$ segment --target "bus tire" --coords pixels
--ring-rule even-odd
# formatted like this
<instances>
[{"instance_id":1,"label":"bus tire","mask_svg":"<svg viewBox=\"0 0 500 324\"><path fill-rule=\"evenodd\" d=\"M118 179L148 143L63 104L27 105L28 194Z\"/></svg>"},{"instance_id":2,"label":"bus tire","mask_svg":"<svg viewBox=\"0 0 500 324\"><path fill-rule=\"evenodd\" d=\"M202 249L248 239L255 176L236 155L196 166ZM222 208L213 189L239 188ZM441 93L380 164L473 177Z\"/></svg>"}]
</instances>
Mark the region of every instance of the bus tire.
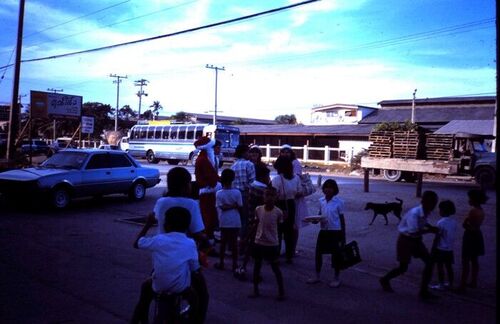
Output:
<instances>
[{"instance_id":1,"label":"bus tire","mask_svg":"<svg viewBox=\"0 0 500 324\"><path fill-rule=\"evenodd\" d=\"M147 159L148 163L155 164L159 163L159 161L155 156L154 152L151 150L149 150L146 155L146 161Z\"/></svg>"},{"instance_id":2,"label":"bus tire","mask_svg":"<svg viewBox=\"0 0 500 324\"><path fill-rule=\"evenodd\" d=\"M391 182L396 182L401 180L402 178L402 172L399 170L384 170L383 173L385 179Z\"/></svg>"},{"instance_id":3,"label":"bus tire","mask_svg":"<svg viewBox=\"0 0 500 324\"><path fill-rule=\"evenodd\" d=\"M181 160L175 159L167 159L167 163L170 165L178 165L180 161Z\"/></svg>"}]
</instances>

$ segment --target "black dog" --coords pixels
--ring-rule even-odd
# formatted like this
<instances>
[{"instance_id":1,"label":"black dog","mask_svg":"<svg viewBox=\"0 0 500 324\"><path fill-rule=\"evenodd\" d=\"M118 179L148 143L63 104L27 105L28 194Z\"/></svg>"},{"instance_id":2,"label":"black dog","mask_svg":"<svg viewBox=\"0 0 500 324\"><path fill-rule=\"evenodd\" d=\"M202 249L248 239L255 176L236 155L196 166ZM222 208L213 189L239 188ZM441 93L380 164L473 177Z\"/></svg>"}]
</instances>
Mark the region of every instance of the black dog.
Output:
<instances>
[{"instance_id":1,"label":"black dog","mask_svg":"<svg viewBox=\"0 0 500 324\"><path fill-rule=\"evenodd\" d=\"M384 216L385 220L385 225L388 225L388 220L387 215L389 212L393 212L396 217L400 220L401 220L401 214L402 210L403 200L402 200L398 198L394 198L399 201L397 202L385 203L374 203L368 202L366 205L365 210L367 210L371 209L374 211L374 215L370 225L372 225L377 215L380 214Z\"/></svg>"}]
</instances>

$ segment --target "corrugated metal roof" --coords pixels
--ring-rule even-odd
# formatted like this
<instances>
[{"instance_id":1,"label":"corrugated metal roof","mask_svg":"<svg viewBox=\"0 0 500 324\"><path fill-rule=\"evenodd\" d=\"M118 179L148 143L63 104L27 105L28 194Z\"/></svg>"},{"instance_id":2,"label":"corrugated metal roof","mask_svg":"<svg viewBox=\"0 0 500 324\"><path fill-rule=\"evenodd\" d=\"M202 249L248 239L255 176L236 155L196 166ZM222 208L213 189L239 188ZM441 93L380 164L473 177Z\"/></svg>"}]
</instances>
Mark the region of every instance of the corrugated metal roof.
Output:
<instances>
[{"instance_id":1,"label":"corrugated metal roof","mask_svg":"<svg viewBox=\"0 0 500 324\"><path fill-rule=\"evenodd\" d=\"M375 125L338 125L324 126L302 125L294 125L280 124L278 125L236 125L240 130L240 134L245 135L263 135L267 134L282 135L293 135L297 136L302 135L312 136L316 135L331 136L329 135L358 136L368 136Z\"/></svg>"},{"instance_id":2,"label":"corrugated metal roof","mask_svg":"<svg viewBox=\"0 0 500 324\"><path fill-rule=\"evenodd\" d=\"M451 121L434 132L436 134L455 134L460 132L473 134L484 135L492 135L493 131L494 121L492 120L453 120Z\"/></svg>"},{"instance_id":3,"label":"corrugated metal roof","mask_svg":"<svg viewBox=\"0 0 500 324\"><path fill-rule=\"evenodd\" d=\"M473 96L471 97L446 97L428 98L416 99L415 102L416 104L427 105L451 105L449 104L462 105L460 106L471 104L495 104L496 100L496 96ZM393 100L384 100L377 103L382 106L403 106L401 105L411 106L413 99L397 99Z\"/></svg>"},{"instance_id":4,"label":"corrugated metal roof","mask_svg":"<svg viewBox=\"0 0 500 324\"><path fill-rule=\"evenodd\" d=\"M475 106L459 107L431 108L415 108L415 122L420 124L427 123L446 123L452 120L493 120L495 108L494 106ZM411 119L411 108L396 108L392 109L382 109L375 111L360 121L359 124L376 124L384 122L404 122Z\"/></svg>"}]
</instances>

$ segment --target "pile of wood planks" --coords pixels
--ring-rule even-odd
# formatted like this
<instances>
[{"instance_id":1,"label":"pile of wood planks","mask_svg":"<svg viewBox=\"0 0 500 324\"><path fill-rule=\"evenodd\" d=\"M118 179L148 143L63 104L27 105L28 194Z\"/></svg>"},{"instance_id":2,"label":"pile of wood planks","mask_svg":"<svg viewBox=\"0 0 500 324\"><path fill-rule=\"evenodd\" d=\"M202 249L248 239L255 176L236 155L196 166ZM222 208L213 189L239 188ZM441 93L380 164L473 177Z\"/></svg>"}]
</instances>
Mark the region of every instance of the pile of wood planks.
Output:
<instances>
[{"instance_id":1,"label":"pile of wood planks","mask_svg":"<svg viewBox=\"0 0 500 324\"><path fill-rule=\"evenodd\" d=\"M443 160L445 161L450 160L453 156L453 135L445 134L428 134L426 137L426 159Z\"/></svg>"},{"instance_id":2,"label":"pile of wood planks","mask_svg":"<svg viewBox=\"0 0 500 324\"><path fill-rule=\"evenodd\" d=\"M395 131L394 133L392 146L393 150L393 158L399 158L416 159L419 157L419 153L420 133L415 131Z\"/></svg>"},{"instance_id":3,"label":"pile of wood planks","mask_svg":"<svg viewBox=\"0 0 500 324\"><path fill-rule=\"evenodd\" d=\"M392 158L392 151L393 131L372 131L369 136L369 139L372 143L368 150L368 156L373 157L388 158Z\"/></svg>"}]
</instances>

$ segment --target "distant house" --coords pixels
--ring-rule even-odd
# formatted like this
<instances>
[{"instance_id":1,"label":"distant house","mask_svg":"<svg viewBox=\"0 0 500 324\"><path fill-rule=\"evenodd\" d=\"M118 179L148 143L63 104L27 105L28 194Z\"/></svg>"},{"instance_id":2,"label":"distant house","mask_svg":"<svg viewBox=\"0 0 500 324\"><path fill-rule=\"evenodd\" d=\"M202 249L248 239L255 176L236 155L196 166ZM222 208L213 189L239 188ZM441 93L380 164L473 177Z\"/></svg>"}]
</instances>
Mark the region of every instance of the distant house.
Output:
<instances>
[{"instance_id":1,"label":"distant house","mask_svg":"<svg viewBox=\"0 0 500 324\"><path fill-rule=\"evenodd\" d=\"M274 120L250 118L244 117L234 117L218 115L216 120L217 124L237 124L242 122L246 124L255 125L273 125L278 123ZM213 114L189 113L185 113L191 117L191 122L196 123L213 123ZM165 120L169 119L169 117L159 116L157 120Z\"/></svg>"},{"instance_id":2,"label":"distant house","mask_svg":"<svg viewBox=\"0 0 500 324\"><path fill-rule=\"evenodd\" d=\"M378 109L378 108L357 105L341 104L334 104L330 105L317 107L312 108L311 113L311 119L310 121L312 125L334 125L357 124L361 120L372 113Z\"/></svg>"},{"instance_id":3,"label":"distant house","mask_svg":"<svg viewBox=\"0 0 500 324\"><path fill-rule=\"evenodd\" d=\"M480 97L450 97L438 98L416 99L415 104L414 121L420 126L432 132L438 129L453 120L494 120L496 101L496 96L482 96ZM394 122L403 123L406 121L411 120L412 100L385 100L378 103L380 108L359 122L360 125L374 125L385 122Z\"/></svg>"}]
</instances>

